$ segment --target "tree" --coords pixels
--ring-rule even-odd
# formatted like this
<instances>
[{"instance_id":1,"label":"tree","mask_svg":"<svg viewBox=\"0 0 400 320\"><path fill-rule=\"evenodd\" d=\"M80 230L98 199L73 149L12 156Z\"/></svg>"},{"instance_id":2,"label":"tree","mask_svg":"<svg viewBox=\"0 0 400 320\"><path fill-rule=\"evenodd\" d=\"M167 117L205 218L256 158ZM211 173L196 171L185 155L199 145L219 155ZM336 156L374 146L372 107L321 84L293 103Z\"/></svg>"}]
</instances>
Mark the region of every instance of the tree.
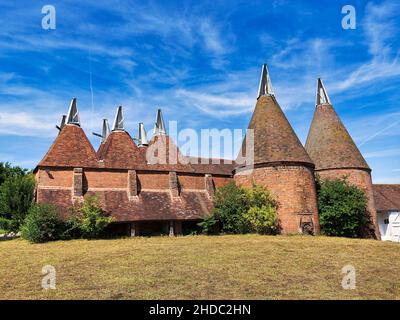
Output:
<instances>
[{"instance_id":1,"label":"tree","mask_svg":"<svg viewBox=\"0 0 400 320\"><path fill-rule=\"evenodd\" d=\"M199 224L205 233L209 233L215 229L213 225L218 225L222 232L233 233L242 233L255 232L265 234L271 234L277 232L277 213L276 215L277 204L272 198L268 190L261 186L254 184L252 190L237 186L233 181L217 190L213 200L214 204L214 208L211 216L207 216Z\"/></svg>"},{"instance_id":2,"label":"tree","mask_svg":"<svg viewBox=\"0 0 400 320\"><path fill-rule=\"evenodd\" d=\"M213 215L216 221L218 221L220 225L221 231L231 233L246 233L250 231L248 223L243 217L243 213L249 209L249 203L246 192L243 188L238 187L234 182L232 182L218 189L215 194L213 200L214 204Z\"/></svg>"},{"instance_id":3,"label":"tree","mask_svg":"<svg viewBox=\"0 0 400 320\"><path fill-rule=\"evenodd\" d=\"M70 237L74 238L75 237L94 238L98 237L113 220L113 218L106 216L100 204L100 202L97 196L88 196L87 198L86 196L82 205L74 209L70 217L66 223L67 230L65 234L66 238Z\"/></svg>"},{"instance_id":4,"label":"tree","mask_svg":"<svg viewBox=\"0 0 400 320\"><path fill-rule=\"evenodd\" d=\"M317 188L319 215L321 231L322 234L333 236L352 237L364 237L368 229L370 223L367 214L367 198L363 190L353 185L349 184L346 179L332 179L328 180L317 181Z\"/></svg>"},{"instance_id":5,"label":"tree","mask_svg":"<svg viewBox=\"0 0 400 320\"><path fill-rule=\"evenodd\" d=\"M11 220L10 223L10 229L13 231L17 231L24 220L27 213L33 202L35 183L34 178L32 174L22 175L17 174L8 176L0 187L0 217Z\"/></svg>"},{"instance_id":6,"label":"tree","mask_svg":"<svg viewBox=\"0 0 400 320\"><path fill-rule=\"evenodd\" d=\"M277 203L272 197L269 191L265 187L258 185L253 185L253 189L247 190L247 196L249 200L250 207L243 215L244 219L247 221L250 226L251 230L261 234L275 234L278 230Z\"/></svg>"},{"instance_id":7,"label":"tree","mask_svg":"<svg viewBox=\"0 0 400 320\"><path fill-rule=\"evenodd\" d=\"M18 166L12 167L10 163L8 162L0 162L0 186L4 183L7 178L16 176L19 177L26 175L28 173L28 169L22 169L22 168Z\"/></svg>"},{"instance_id":8,"label":"tree","mask_svg":"<svg viewBox=\"0 0 400 320\"><path fill-rule=\"evenodd\" d=\"M23 238L31 242L38 243L57 240L62 238L65 226L63 221L60 219L59 215L55 206L50 204L35 204L30 208L28 213L21 228L21 233Z\"/></svg>"}]
</instances>

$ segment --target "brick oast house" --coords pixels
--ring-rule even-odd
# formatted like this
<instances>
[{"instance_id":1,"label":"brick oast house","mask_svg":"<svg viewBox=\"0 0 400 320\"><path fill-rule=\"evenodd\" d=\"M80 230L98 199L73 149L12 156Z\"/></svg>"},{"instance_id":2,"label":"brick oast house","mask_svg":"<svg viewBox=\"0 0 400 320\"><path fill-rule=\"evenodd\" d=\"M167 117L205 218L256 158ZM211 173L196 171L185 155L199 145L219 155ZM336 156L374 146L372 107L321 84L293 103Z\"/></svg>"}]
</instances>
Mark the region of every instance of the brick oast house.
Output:
<instances>
[{"instance_id":1,"label":"brick oast house","mask_svg":"<svg viewBox=\"0 0 400 320\"><path fill-rule=\"evenodd\" d=\"M370 168L345 127L334 110L326 90L321 79L318 79L317 87L316 104L314 115L306 142L305 147L308 153L315 164L315 171L322 179L346 177L348 181L364 190L368 198L368 215L373 225L372 232L375 232L375 236L379 238L379 229L377 223L377 217L374 199L371 172Z\"/></svg>"},{"instance_id":2,"label":"brick oast house","mask_svg":"<svg viewBox=\"0 0 400 320\"><path fill-rule=\"evenodd\" d=\"M254 143L254 166L247 167L243 166L236 167L234 178L239 185L250 186L253 182L267 186L279 204L278 213L282 233L291 233L304 232L319 233L319 225L314 174L314 165L288 121L275 98L266 65L263 65L260 87L256 105L248 129L253 129ZM246 154L246 145L244 142L240 154Z\"/></svg>"},{"instance_id":3,"label":"brick oast house","mask_svg":"<svg viewBox=\"0 0 400 320\"><path fill-rule=\"evenodd\" d=\"M302 145L275 98L267 68L264 64L255 109L248 127L253 130L254 142L253 149L254 161L251 165L235 163L221 159L196 159L183 156L166 131L161 111L158 109L153 137L148 142L143 124L139 122L139 139L133 139L124 127L122 107L118 107L112 130L108 126L108 122L104 119L100 146L96 152L81 127L76 99L72 100L67 116L63 116L59 133L49 150L34 170L37 184L35 201L52 203L58 206L62 215L66 217L74 203L82 201L84 196L97 194L105 211L114 217L113 231L121 234L142 235L157 233L180 234L182 230L193 225L212 210L212 199L215 189L232 181L249 187L254 182L264 185L269 189L278 202L278 215L281 232L286 234L297 233L319 233L319 222L316 196L315 173L325 178L348 176L349 181L363 188L369 198L368 213L373 223L372 230L379 239L376 212L382 212L374 206L380 196L374 193L370 174L371 170L333 109L322 81L318 80L316 109L305 148ZM239 156L249 152L244 141ZM390 196L400 197L399 189Z\"/></svg>"}]
</instances>

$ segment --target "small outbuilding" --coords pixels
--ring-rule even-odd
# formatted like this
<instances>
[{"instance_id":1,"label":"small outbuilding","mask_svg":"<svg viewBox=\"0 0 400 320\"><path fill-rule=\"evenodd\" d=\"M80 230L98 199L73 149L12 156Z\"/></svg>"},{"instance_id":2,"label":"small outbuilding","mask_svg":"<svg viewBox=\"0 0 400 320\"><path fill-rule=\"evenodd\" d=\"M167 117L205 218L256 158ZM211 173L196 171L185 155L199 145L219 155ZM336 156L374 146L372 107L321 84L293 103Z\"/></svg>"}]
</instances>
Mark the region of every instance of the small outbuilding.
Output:
<instances>
[{"instance_id":1,"label":"small outbuilding","mask_svg":"<svg viewBox=\"0 0 400 320\"><path fill-rule=\"evenodd\" d=\"M400 242L400 184L376 184L373 186L374 192L374 196L375 204L377 212L378 223L381 235L381 239L385 241L389 241Z\"/></svg>"}]
</instances>

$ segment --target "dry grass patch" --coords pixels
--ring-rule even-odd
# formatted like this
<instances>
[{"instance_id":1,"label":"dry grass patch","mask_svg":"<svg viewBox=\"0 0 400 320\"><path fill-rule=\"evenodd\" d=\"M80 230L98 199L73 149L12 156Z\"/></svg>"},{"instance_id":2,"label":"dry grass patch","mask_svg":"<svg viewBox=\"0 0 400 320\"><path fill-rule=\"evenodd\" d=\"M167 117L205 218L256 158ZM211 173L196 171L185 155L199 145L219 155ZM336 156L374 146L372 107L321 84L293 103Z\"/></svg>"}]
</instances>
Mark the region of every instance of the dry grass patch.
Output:
<instances>
[{"instance_id":1,"label":"dry grass patch","mask_svg":"<svg viewBox=\"0 0 400 320\"><path fill-rule=\"evenodd\" d=\"M111 240L84 240L62 241L43 244L30 244L24 240L0 241L0 299L231 299L400 299L400 280L396 275L400 273L400 248L398 244L379 241L321 237L238 235L234 236L205 236L134 238ZM53 265L57 272L57 289L45 291L41 287L41 268L47 264ZM352 264L357 270L357 289L345 290L341 288L342 266Z\"/></svg>"}]
</instances>

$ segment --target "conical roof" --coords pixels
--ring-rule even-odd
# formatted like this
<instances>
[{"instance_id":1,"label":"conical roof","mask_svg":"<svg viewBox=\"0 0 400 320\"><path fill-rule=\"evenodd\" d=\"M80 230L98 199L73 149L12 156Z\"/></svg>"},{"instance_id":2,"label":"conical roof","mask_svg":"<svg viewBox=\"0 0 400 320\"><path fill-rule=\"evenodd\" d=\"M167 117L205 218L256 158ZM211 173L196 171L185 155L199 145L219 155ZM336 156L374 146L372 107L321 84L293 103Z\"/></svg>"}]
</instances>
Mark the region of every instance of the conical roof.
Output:
<instances>
[{"instance_id":1,"label":"conical roof","mask_svg":"<svg viewBox=\"0 0 400 320\"><path fill-rule=\"evenodd\" d=\"M99 159L104 161L104 167L109 168L117 168L121 169L126 168L134 168L139 165L144 164L143 156L139 149L134 142L129 133L123 130L113 130L109 135L103 143L101 144L97 154Z\"/></svg>"},{"instance_id":2,"label":"conical roof","mask_svg":"<svg viewBox=\"0 0 400 320\"><path fill-rule=\"evenodd\" d=\"M83 130L80 126L73 124L67 124L64 125L59 134L46 154L40 162L38 166L51 166L74 167L98 167L98 162L96 153Z\"/></svg>"},{"instance_id":3,"label":"conical roof","mask_svg":"<svg viewBox=\"0 0 400 320\"><path fill-rule=\"evenodd\" d=\"M182 155L179 149L172 139L167 135L161 134L153 136L146 150L146 162L150 168L151 167L155 169L175 171L183 171L192 172L193 170L190 163L188 158Z\"/></svg>"},{"instance_id":4,"label":"conical roof","mask_svg":"<svg viewBox=\"0 0 400 320\"><path fill-rule=\"evenodd\" d=\"M345 127L339 118L330 102L329 98L325 99L318 99L318 89L317 94L317 104L305 147L312 160L314 161L317 170L344 168L354 168L369 169L368 165ZM323 88L323 91L327 98L326 91L319 78L318 84L318 88Z\"/></svg>"},{"instance_id":5,"label":"conical roof","mask_svg":"<svg viewBox=\"0 0 400 320\"><path fill-rule=\"evenodd\" d=\"M301 143L291 126L275 98L272 91L259 90L259 96L248 129L253 129L254 137L254 164L260 164L286 162L299 162L313 166L313 163ZM265 79L261 78L260 85L261 88L272 88L271 82L267 73L267 69L263 67L262 74ZM244 139L241 150L239 154L246 156L246 139Z\"/></svg>"}]
</instances>

